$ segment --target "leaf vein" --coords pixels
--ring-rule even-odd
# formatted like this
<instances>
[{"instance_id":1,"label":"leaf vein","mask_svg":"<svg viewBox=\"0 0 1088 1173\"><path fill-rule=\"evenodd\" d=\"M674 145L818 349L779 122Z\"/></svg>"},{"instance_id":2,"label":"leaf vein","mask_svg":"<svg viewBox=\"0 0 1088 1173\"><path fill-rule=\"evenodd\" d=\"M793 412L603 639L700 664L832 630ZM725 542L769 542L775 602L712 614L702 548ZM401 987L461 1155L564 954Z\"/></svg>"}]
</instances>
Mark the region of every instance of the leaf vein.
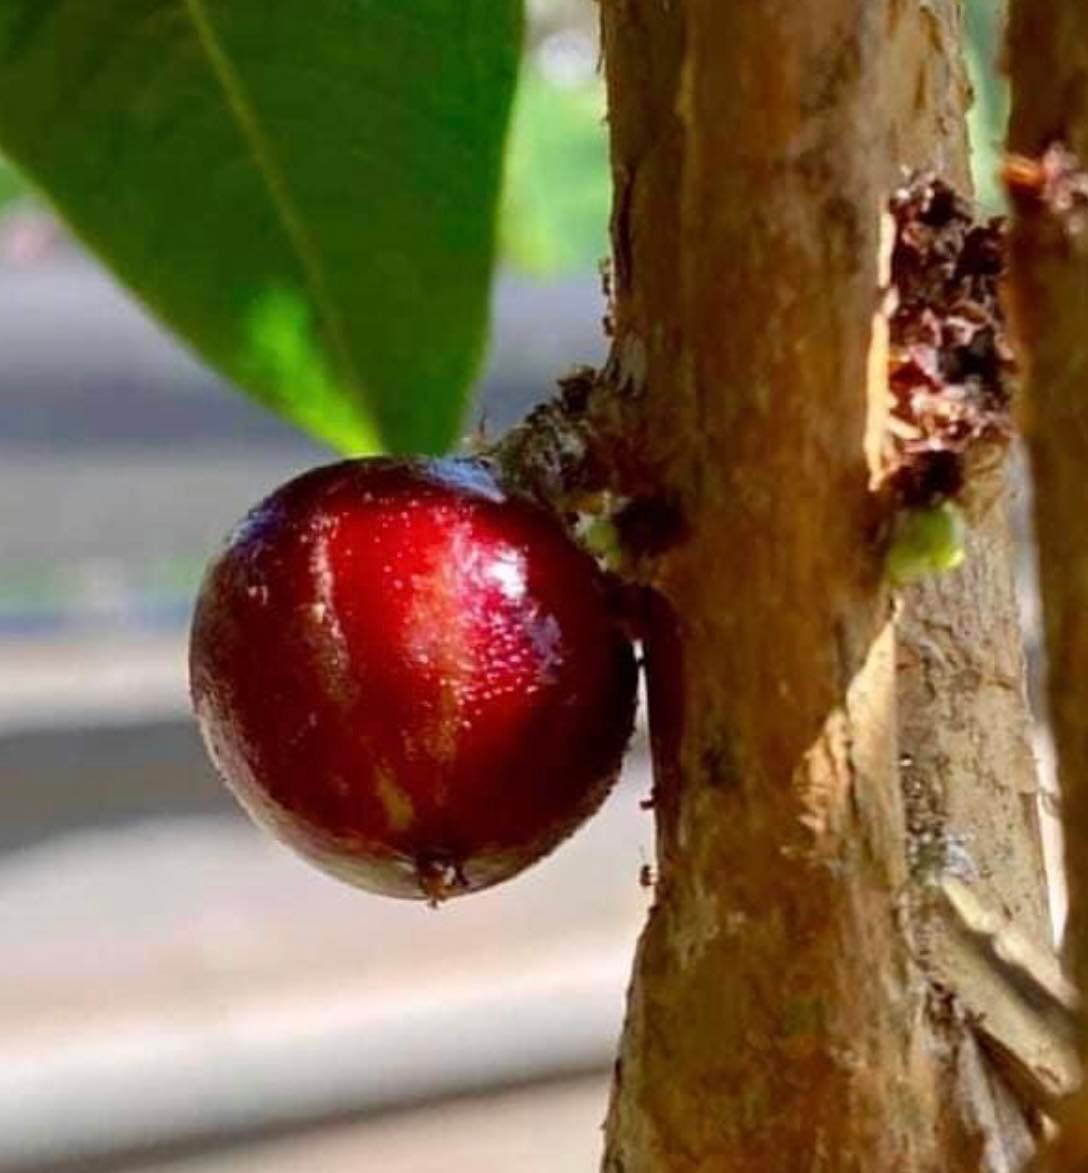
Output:
<instances>
[{"instance_id":1,"label":"leaf vein","mask_svg":"<svg viewBox=\"0 0 1088 1173\"><path fill-rule=\"evenodd\" d=\"M269 196L302 269L319 312L325 321L331 343L339 359L343 373L353 388L359 388L360 384L344 323L328 284L318 248L298 208L246 87L212 25L204 0L182 0L201 48L223 93L226 104L266 183Z\"/></svg>"}]
</instances>

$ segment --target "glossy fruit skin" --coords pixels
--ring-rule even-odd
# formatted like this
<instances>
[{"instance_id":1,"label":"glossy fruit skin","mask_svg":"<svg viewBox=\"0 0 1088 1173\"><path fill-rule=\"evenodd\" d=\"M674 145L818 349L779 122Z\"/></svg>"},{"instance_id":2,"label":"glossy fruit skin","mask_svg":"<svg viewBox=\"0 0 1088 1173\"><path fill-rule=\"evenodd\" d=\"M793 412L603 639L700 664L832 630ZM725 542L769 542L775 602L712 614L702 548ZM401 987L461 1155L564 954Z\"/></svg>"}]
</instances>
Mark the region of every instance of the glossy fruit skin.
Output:
<instances>
[{"instance_id":1,"label":"glossy fruit skin","mask_svg":"<svg viewBox=\"0 0 1088 1173\"><path fill-rule=\"evenodd\" d=\"M317 468L286 484L250 511L209 566L199 595L191 633L190 678L194 708L210 755L229 786L254 819L328 871L364 888L394 896L437 899L490 886L519 872L552 849L598 807L616 777L633 722L637 673L631 646L612 614L605 582L592 559L574 544L551 514L503 489L477 461L369 458Z\"/></svg>"}]
</instances>

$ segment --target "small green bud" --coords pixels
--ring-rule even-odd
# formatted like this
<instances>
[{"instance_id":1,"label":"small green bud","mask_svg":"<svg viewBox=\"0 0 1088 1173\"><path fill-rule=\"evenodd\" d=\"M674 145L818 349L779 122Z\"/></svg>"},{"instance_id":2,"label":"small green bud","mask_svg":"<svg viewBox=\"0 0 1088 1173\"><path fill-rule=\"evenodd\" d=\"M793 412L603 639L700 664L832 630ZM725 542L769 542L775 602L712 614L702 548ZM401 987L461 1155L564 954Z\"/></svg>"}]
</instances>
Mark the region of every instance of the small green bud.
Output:
<instances>
[{"instance_id":1,"label":"small green bud","mask_svg":"<svg viewBox=\"0 0 1088 1173\"><path fill-rule=\"evenodd\" d=\"M885 565L886 576L893 585L902 586L957 567L964 561L967 526L962 512L954 503L946 502L930 508L901 510L897 515Z\"/></svg>"},{"instance_id":2,"label":"small green bud","mask_svg":"<svg viewBox=\"0 0 1088 1173\"><path fill-rule=\"evenodd\" d=\"M583 545L593 554L607 565L614 566L619 563L621 550L618 532L611 517L603 515L583 515L578 526L578 535Z\"/></svg>"}]
</instances>

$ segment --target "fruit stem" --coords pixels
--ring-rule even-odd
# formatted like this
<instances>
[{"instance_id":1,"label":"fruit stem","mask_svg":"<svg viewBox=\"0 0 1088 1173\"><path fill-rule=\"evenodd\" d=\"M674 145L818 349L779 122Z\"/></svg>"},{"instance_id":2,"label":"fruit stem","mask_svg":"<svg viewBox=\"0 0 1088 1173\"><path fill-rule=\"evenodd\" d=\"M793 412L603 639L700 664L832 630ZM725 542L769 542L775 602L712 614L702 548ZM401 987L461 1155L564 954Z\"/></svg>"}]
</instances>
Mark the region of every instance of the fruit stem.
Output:
<instances>
[{"instance_id":1,"label":"fruit stem","mask_svg":"<svg viewBox=\"0 0 1088 1173\"><path fill-rule=\"evenodd\" d=\"M459 865L451 862L422 856L416 863L417 877L420 888L430 907L436 908L446 899L458 891L467 887L467 881Z\"/></svg>"}]
</instances>

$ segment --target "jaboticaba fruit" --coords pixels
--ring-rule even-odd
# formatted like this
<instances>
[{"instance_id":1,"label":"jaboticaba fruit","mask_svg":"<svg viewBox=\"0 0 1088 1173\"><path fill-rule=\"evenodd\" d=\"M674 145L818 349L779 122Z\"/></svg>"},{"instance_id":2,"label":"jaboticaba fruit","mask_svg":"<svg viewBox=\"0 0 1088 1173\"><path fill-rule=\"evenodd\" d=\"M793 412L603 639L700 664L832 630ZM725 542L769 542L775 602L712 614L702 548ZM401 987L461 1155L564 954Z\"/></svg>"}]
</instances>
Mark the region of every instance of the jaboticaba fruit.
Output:
<instances>
[{"instance_id":1,"label":"jaboticaba fruit","mask_svg":"<svg viewBox=\"0 0 1088 1173\"><path fill-rule=\"evenodd\" d=\"M470 461L374 458L318 468L282 486L244 518L207 571L195 613L190 650L191 693L206 745L226 782L255 819L325 869L359 886L397 896L436 899L500 882L543 856L595 810L614 781L632 725L636 677L632 648L612 616L602 575L551 515L520 497L507 495L483 467Z\"/></svg>"}]
</instances>

